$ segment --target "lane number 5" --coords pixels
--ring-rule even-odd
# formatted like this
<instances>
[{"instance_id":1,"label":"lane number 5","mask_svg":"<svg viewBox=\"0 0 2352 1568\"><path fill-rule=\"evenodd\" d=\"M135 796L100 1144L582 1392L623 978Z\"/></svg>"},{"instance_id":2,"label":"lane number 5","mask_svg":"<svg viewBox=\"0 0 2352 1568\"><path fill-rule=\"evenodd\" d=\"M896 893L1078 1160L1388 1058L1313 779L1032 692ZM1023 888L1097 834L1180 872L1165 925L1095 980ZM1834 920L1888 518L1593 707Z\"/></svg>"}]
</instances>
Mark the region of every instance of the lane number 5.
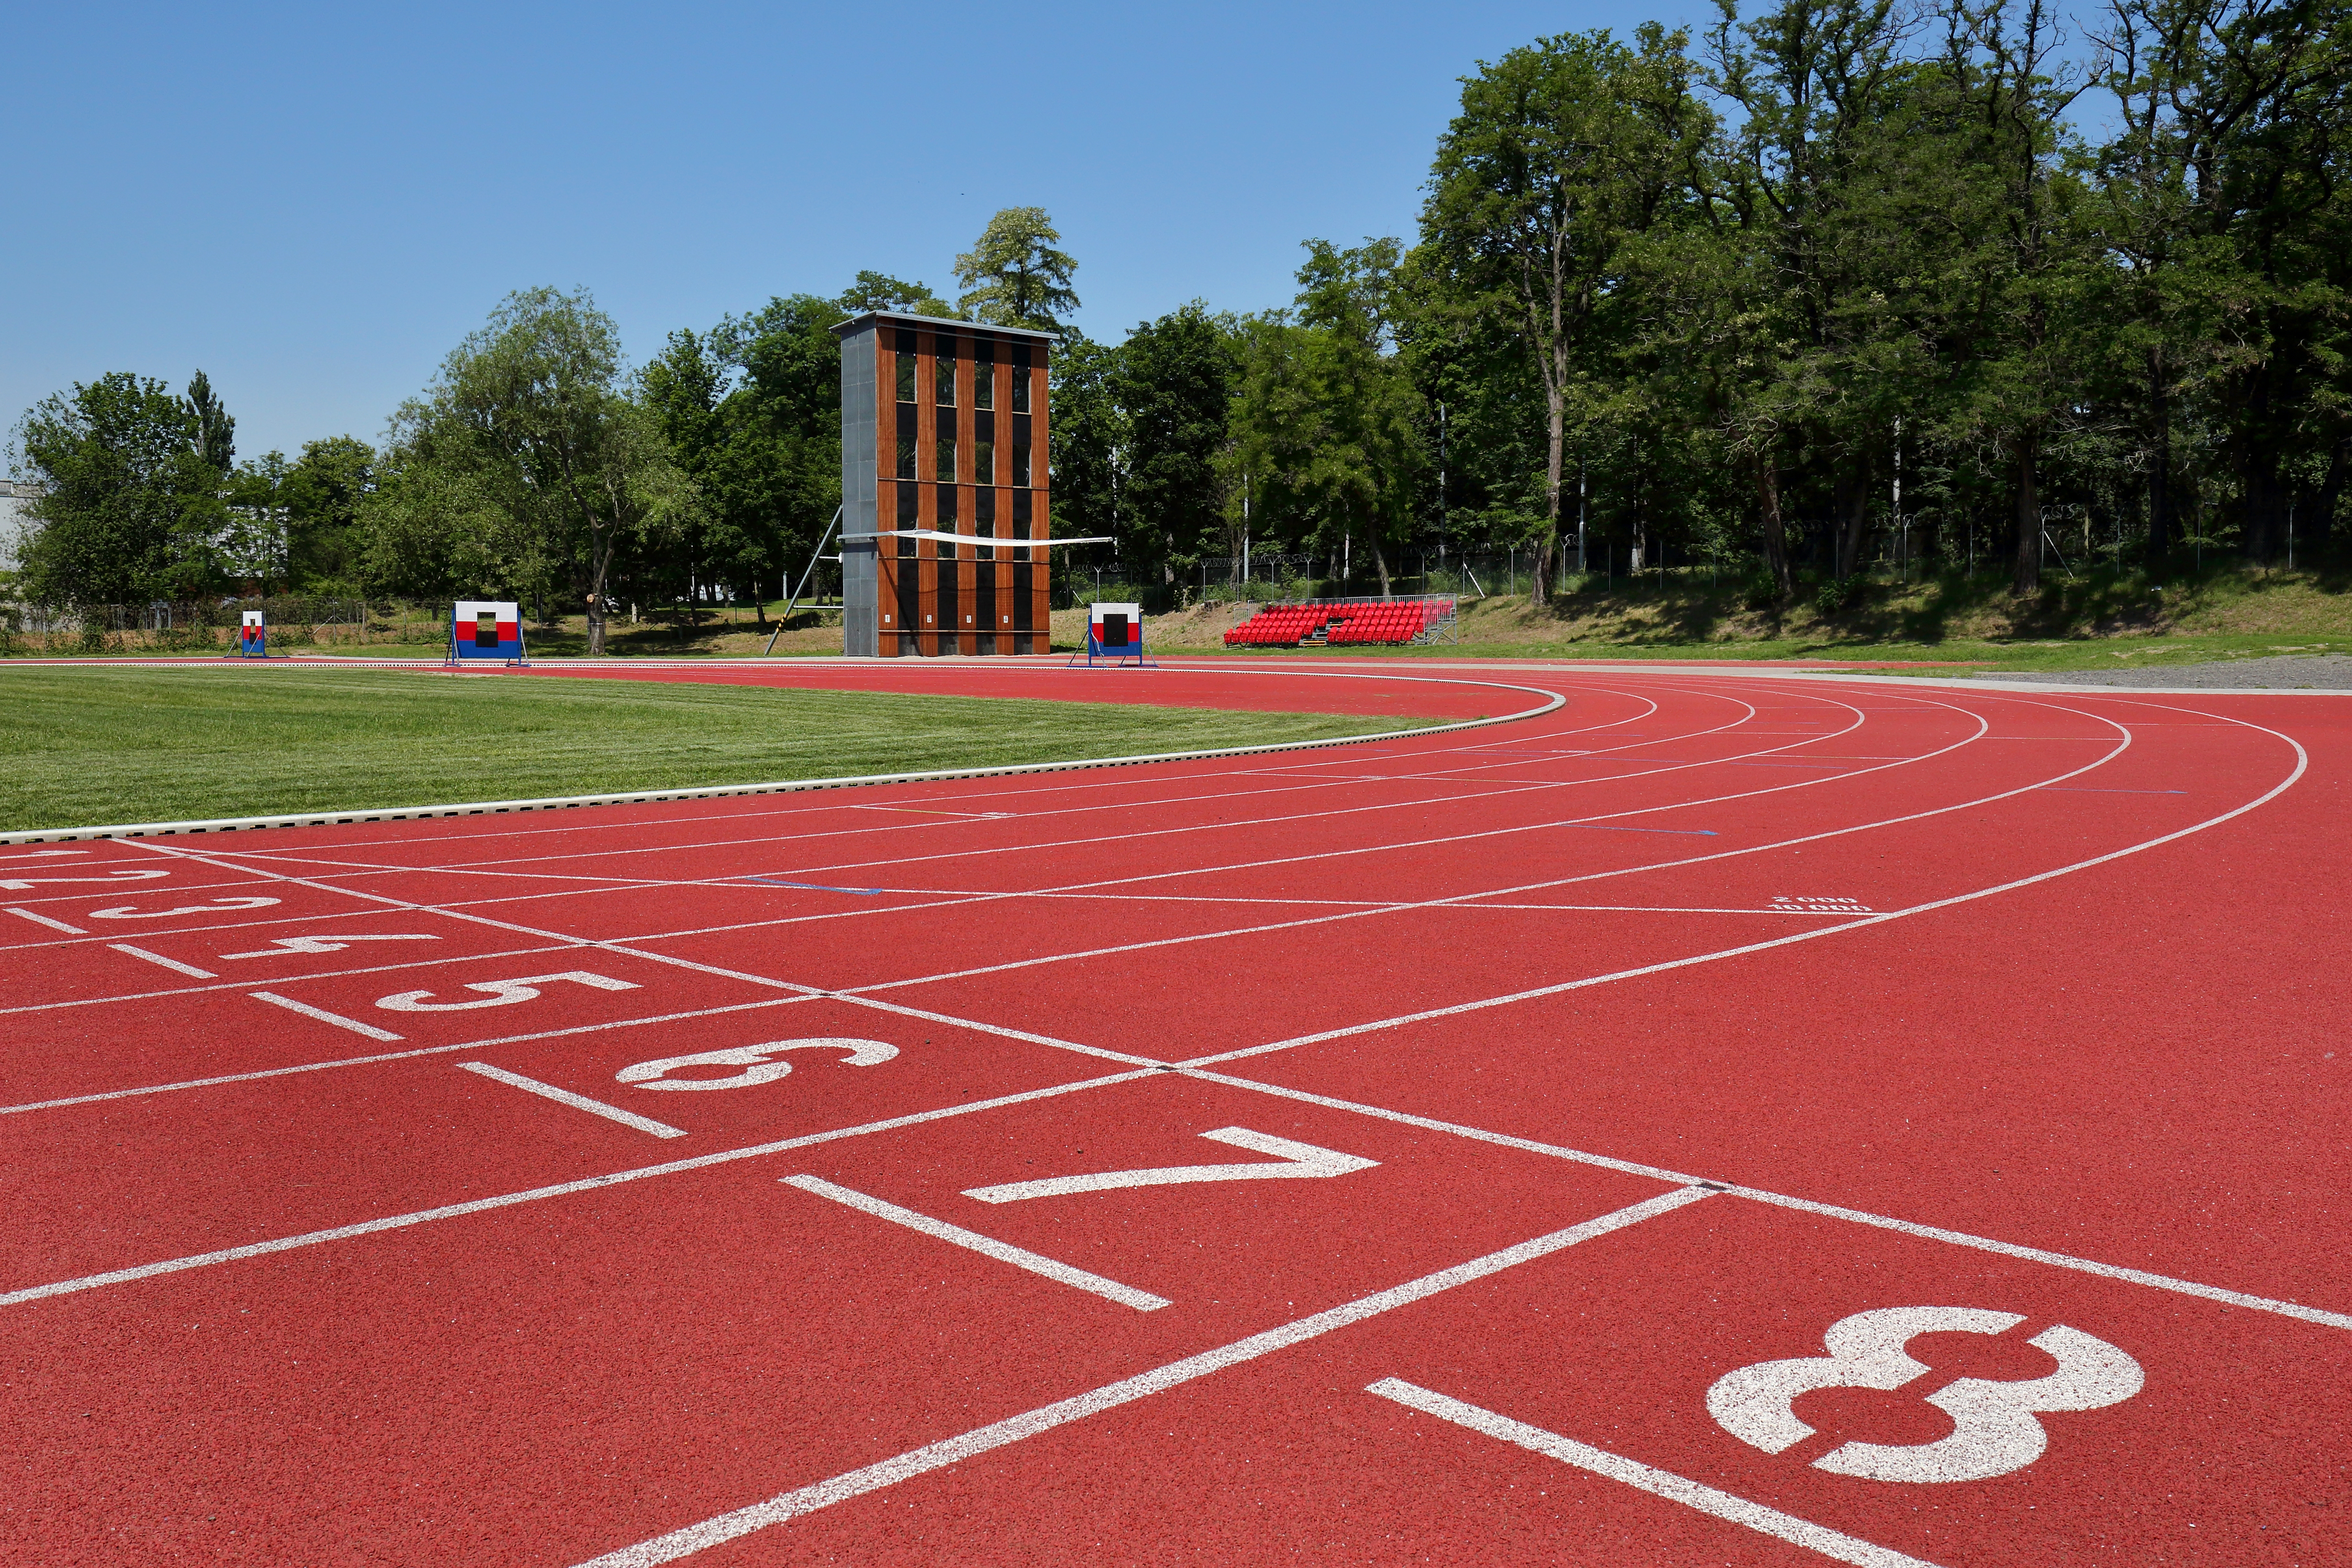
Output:
<instances>
[{"instance_id":1,"label":"lane number 5","mask_svg":"<svg viewBox=\"0 0 2352 1568\"><path fill-rule=\"evenodd\" d=\"M383 996L374 1004L380 1009L405 1012L427 1012L466 1010L518 1004L533 1000L541 994L538 986L557 982L569 982L609 992L638 988L635 984L588 972L575 971L484 983L467 983L464 988L485 994L482 999L456 1002L431 1002L425 999L436 994L427 989Z\"/></svg>"}]
</instances>

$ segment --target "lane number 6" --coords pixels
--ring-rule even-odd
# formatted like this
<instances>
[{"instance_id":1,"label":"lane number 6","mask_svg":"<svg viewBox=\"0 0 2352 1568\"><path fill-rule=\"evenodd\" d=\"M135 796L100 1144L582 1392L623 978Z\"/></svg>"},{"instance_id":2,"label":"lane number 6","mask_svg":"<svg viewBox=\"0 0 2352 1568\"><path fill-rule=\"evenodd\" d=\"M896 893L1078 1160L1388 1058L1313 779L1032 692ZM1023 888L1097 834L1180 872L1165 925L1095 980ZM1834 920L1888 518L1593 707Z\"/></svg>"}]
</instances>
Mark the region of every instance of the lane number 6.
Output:
<instances>
[{"instance_id":1,"label":"lane number 6","mask_svg":"<svg viewBox=\"0 0 2352 1568\"><path fill-rule=\"evenodd\" d=\"M847 1051L843 1065L864 1068L887 1061L898 1054L898 1047L877 1040L814 1037L644 1061L623 1068L615 1075L617 1081L649 1090L709 1090L749 1087L778 1080L792 1072L791 1062L776 1058L788 1050L829 1049ZM711 1078L670 1079L664 1075L687 1067L741 1067L741 1073Z\"/></svg>"}]
</instances>

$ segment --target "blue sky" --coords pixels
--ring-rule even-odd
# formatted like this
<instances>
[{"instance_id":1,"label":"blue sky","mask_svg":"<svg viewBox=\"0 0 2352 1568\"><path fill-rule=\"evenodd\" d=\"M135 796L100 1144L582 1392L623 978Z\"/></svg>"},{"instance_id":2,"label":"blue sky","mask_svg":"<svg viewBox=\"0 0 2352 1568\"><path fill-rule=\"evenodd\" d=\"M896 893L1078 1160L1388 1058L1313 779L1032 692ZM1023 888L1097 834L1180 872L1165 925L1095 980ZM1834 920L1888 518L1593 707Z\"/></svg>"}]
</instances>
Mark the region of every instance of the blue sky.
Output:
<instances>
[{"instance_id":1,"label":"blue sky","mask_svg":"<svg viewBox=\"0 0 2352 1568\"><path fill-rule=\"evenodd\" d=\"M181 384L202 366L236 416L241 456L343 432L375 439L387 415L509 289L541 283L590 288L641 361L676 327L701 328L782 292L836 292L863 267L952 289L951 261L1001 206L1045 205L1079 261L1080 325L1104 340L1195 297L1238 310L1286 302L1302 239L1411 233L1432 148L1475 64L1546 32L1709 16L1691 5L1496 4L864 6L414 5L403 7L19 5L11 12L0 133L0 421L73 382L128 369Z\"/></svg>"}]
</instances>

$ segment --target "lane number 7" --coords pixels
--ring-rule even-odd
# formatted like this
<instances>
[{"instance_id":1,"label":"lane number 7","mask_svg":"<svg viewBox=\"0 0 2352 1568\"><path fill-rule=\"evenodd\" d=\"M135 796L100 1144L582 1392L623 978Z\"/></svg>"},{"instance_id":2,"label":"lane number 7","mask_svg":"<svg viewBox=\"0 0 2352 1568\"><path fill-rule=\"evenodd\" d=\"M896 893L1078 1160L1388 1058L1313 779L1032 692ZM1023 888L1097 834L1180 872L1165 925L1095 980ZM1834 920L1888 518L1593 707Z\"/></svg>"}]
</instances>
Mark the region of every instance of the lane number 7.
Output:
<instances>
[{"instance_id":1,"label":"lane number 7","mask_svg":"<svg viewBox=\"0 0 2352 1568\"><path fill-rule=\"evenodd\" d=\"M961 1195L994 1204L1059 1195L1152 1185L1265 1179L1334 1177L1376 1166L1376 1161L1237 1127L1225 1127L1199 1134L1206 1139L1274 1156L1274 1162L1150 1168L1107 1172L967 1189Z\"/></svg>"}]
</instances>

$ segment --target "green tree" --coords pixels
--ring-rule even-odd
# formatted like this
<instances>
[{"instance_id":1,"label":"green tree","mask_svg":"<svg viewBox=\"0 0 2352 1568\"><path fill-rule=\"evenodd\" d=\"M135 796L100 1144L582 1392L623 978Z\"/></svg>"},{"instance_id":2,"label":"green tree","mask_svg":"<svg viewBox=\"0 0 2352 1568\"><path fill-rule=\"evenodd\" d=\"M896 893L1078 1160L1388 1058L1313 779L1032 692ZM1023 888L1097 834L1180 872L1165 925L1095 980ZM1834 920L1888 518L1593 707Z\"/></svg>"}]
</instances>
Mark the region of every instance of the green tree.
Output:
<instances>
[{"instance_id":1,"label":"green tree","mask_svg":"<svg viewBox=\"0 0 2352 1568\"><path fill-rule=\"evenodd\" d=\"M1307 242L1308 258L1299 270L1296 321L1265 318L1246 327L1227 468L1246 473L1252 492L1276 531L1345 560L1360 540L1370 552L1385 596L1392 589L1386 548L1409 537L1424 460L1421 398L1396 348L1397 278L1402 248L1395 239L1377 239L1347 250L1320 240Z\"/></svg>"},{"instance_id":2,"label":"green tree","mask_svg":"<svg viewBox=\"0 0 2352 1568\"><path fill-rule=\"evenodd\" d=\"M1043 207L1014 207L1000 210L991 220L971 252L958 256L955 266L959 284L964 290L958 301L964 317L991 324L1063 332L1062 316L1079 308L1080 301L1069 285L1077 262L1068 254L1055 247L1061 237Z\"/></svg>"},{"instance_id":3,"label":"green tree","mask_svg":"<svg viewBox=\"0 0 2352 1568\"><path fill-rule=\"evenodd\" d=\"M904 281L876 271L860 270L850 287L835 300L841 310L852 316L872 311L892 311L956 320L957 310L922 283Z\"/></svg>"},{"instance_id":4,"label":"green tree","mask_svg":"<svg viewBox=\"0 0 2352 1568\"><path fill-rule=\"evenodd\" d=\"M1224 474L1221 460L1228 437L1229 403L1235 369L1230 329L1195 300L1155 321L1139 323L1121 347L1110 389L1122 412L1126 446L1122 492L1118 510L1122 552L1129 571L1156 569L1163 584L1172 580L1171 560L1192 560L1213 548L1224 529Z\"/></svg>"},{"instance_id":5,"label":"green tree","mask_svg":"<svg viewBox=\"0 0 2352 1568\"><path fill-rule=\"evenodd\" d=\"M200 369L194 374L185 396L194 423L194 447L199 458L215 471L225 476L232 470L235 462L234 421L213 389L206 374Z\"/></svg>"},{"instance_id":6,"label":"green tree","mask_svg":"<svg viewBox=\"0 0 2352 1568\"><path fill-rule=\"evenodd\" d=\"M681 559L692 582L723 584L763 610L768 589L812 552L839 501L839 343L832 330L850 307L811 295L779 298L751 316L727 319L705 339L688 331L672 334L666 350L640 375L640 395L702 499L700 512L683 531L671 558Z\"/></svg>"},{"instance_id":7,"label":"green tree","mask_svg":"<svg viewBox=\"0 0 2352 1568\"><path fill-rule=\"evenodd\" d=\"M1056 537L1118 537L1123 515L1120 491L1129 438L1125 413L1118 397L1124 346L1103 345L1074 331L1052 348L1049 365L1052 390L1050 441L1051 534ZM1076 566L1072 549L1049 552L1056 581L1066 585Z\"/></svg>"},{"instance_id":8,"label":"green tree","mask_svg":"<svg viewBox=\"0 0 2352 1568\"><path fill-rule=\"evenodd\" d=\"M652 412L624 393L618 331L586 294L540 288L513 293L445 361L434 384L394 415L383 473L367 508L376 562L406 576L523 588L546 584L568 588L586 609L589 653L603 653L610 608L608 584L618 553L673 533L699 512L695 487L677 465Z\"/></svg>"},{"instance_id":9,"label":"green tree","mask_svg":"<svg viewBox=\"0 0 2352 1568\"><path fill-rule=\"evenodd\" d=\"M34 603L91 605L194 595L215 579L213 537L223 522L219 472L198 454L198 422L188 403L172 395L162 382L121 372L44 398L25 415L15 432L12 468L43 492L32 506L23 551L21 586Z\"/></svg>"},{"instance_id":10,"label":"green tree","mask_svg":"<svg viewBox=\"0 0 2352 1568\"><path fill-rule=\"evenodd\" d=\"M285 482L283 493L288 522L288 570L297 585L313 592L356 593L362 589L365 542L359 524L362 508L373 485L376 455L370 444L347 435L307 441Z\"/></svg>"},{"instance_id":11,"label":"green tree","mask_svg":"<svg viewBox=\"0 0 2352 1568\"><path fill-rule=\"evenodd\" d=\"M1455 308L1509 321L1539 374L1547 414L1544 525L1537 538L1536 595L1542 598L1559 528L1567 421L1583 342L1633 237L1655 223L1687 180L1708 124L1691 94L1683 36L1644 26L1638 53L1601 32L1560 35L1513 51L1464 81L1462 109L1440 141L1423 218L1423 235L1459 291Z\"/></svg>"}]
</instances>

